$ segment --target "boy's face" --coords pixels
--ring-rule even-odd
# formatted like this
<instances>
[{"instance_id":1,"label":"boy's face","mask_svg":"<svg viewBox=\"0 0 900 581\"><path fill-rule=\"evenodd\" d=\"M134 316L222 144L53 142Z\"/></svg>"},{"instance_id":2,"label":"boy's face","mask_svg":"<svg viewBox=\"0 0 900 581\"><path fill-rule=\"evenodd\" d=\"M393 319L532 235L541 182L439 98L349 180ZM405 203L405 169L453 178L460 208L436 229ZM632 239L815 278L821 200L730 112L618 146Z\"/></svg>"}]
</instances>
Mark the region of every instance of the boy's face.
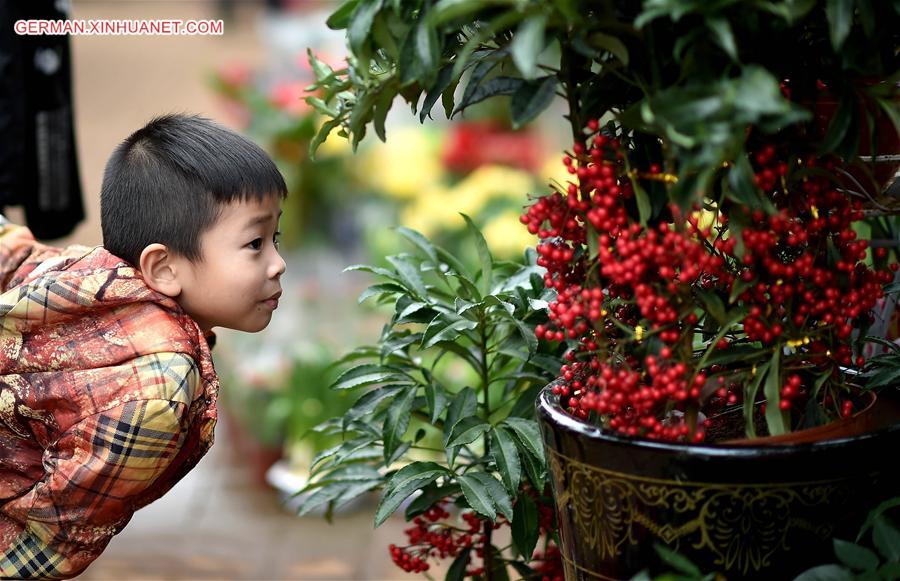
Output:
<instances>
[{"instance_id":1,"label":"boy's face","mask_svg":"<svg viewBox=\"0 0 900 581\"><path fill-rule=\"evenodd\" d=\"M205 332L217 326L249 332L258 332L268 326L282 291L280 279L286 264L278 252L276 240L280 213L280 199L273 195L260 201L252 200L231 203L223 206L220 216L213 226L201 235L201 260L193 262L180 258L181 291L176 300Z\"/></svg>"}]
</instances>

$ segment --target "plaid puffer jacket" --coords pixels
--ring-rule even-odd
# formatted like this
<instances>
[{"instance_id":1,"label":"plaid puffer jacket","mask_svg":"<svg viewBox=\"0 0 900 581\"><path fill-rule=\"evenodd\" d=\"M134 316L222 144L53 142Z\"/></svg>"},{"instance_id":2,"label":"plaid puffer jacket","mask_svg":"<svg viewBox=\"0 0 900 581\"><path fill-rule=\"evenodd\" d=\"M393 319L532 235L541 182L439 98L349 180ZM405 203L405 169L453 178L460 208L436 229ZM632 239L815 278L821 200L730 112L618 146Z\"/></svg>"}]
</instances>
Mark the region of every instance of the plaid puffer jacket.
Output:
<instances>
[{"instance_id":1,"label":"plaid puffer jacket","mask_svg":"<svg viewBox=\"0 0 900 581\"><path fill-rule=\"evenodd\" d=\"M218 385L207 342L198 326L170 299L151 290L138 271L100 247L53 248L36 243L26 227L0 225L0 542L0 578L63 578L77 575L96 558L137 509L160 497L196 464L212 444Z\"/></svg>"}]
</instances>

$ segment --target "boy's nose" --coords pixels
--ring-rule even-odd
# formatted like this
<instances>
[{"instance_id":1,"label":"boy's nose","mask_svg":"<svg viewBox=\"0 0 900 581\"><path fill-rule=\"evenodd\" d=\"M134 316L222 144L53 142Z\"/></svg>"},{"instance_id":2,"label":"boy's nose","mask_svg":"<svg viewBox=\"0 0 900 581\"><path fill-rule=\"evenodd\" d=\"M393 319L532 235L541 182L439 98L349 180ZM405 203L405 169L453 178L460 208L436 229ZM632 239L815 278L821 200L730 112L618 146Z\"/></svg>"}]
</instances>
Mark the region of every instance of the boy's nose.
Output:
<instances>
[{"instance_id":1,"label":"boy's nose","mask_svg":"<svg viewBox=\"0 0 900 581\"><path fill-rule=\"evenodd\" d=\"M270 269L270 277L275 278L281 276L285 272L286 268L286 263L280 253L276 252L276 257Z\"/></svg>"}]
</instances>

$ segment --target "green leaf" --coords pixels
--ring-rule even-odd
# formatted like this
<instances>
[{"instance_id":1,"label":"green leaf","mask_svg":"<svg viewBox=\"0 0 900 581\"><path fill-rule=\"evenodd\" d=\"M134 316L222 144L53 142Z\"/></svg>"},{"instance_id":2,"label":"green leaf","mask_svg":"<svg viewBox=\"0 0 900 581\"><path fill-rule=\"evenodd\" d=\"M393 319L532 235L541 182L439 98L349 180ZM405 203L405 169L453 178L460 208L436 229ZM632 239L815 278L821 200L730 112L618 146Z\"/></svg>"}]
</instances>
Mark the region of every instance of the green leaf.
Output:
<instances>
[{"instance_id":1,"label":"green leaf","mask_svg":"<svg viewBox=\"0 0 900 581\"><path fill-rule=\"evenodd\" d=\"M329 77L334 73L333 69L327 64L316 57L311 48L307 48L307 59L314 74L316 79L320 81ZM356 0L352 0L352 2L355 6ZM336 115L332 115L333 118Z\"/></svg>"},{"instance_id":2,"label":"green leaf","mask_svg":"<svg viewBox=\"0 0 900 581\"><path fill-rule=\"evenodd\" d=\"M527 580L541 578L541 574L527 565L519 561L513 560L507 564L513 567L520 576L520 579ZM526 556L526 558L530 558L530 556Z\"/></svg>"},{"instance_id":3,"label":"green leaf","mask_svg":"<svg viewBox=\"0 0 900 581\"><path fill-rule=\"evenodd\" d=\"M377 408L380 403L393 396L403 389L409 389L410 385L384 385L368 392L359 397L350 409L345 413L345 422L353 421L370 413Z\"/></svg>"},{"instance_id":4,"label":"green leaf","mask_svg":"<svg viewBox=\"0 0 900 581\"><path fill-rule=\"evenodd\" d=\"M512 521L512 504L509 496L500 482L488 474L481 472L471 472L457 476L457 480L461 487L466 500L473 510L495 521L498 511Z\"/></svg>"},{"instance_id":5,"label":"green leaf","mask_svg":"<svg viewBox=\"0 0 900 581\"><path fill-rule=\"evenodd\" d=\"M529 452L520 447L520 460L530 481L536 490L544 490L547 478L547 473L546 462L541 458L537 458Z\"/></svg>"},{"instance_id":6,"label":"green leaf","mask_svg":"<svg viewBox=\"0 0 900 581\"><path fill-rule=\"evenodd\" d=\"M842 143L851 127L853 120L855 104L853 99L845 96L841 100L837 111L831 121L825 136L820 146L821 152L832 152Z\"/></svg>"},{"instance_id":7,"label":"green leaf","mask_svg":"<svg viewBox=\"0 0 900 581\"><path fill-rule=\"evenodd\" d=\"M403 437L409 427L411 407L417 389L411 388L397 395L388 410L383 426L384 455L385 463L389 465L396 460L395 455L401 446Z\"/></svg>"},{"instance_id":8,"label":"green leaf","mask_svg":"<svg viewBox=\"0 0 900 581\"><path fill-rule=\"evenodd\" d=\"M368 299L374 296L380 297L384 295L393 294L406 294L406 288L394 283L380 283L368 287L362 292L358 298L358 303L362 303Z\"/></svg>"},{"instance_id":9,"label":"green leaf","mask_svg":"<svg viewBox=\"0 0 900 581\"><path fill-rule=\"evenodd\" d=\"M400 381L410 381L410 378L402 374L395 370L376 364L363 364L349 369L342 373L331 386L331 389L339 390L352 388L370 384L377 383Z\"/></svg>"},{"instance_id":10,"label":"green leaf","mask_svg":"<svg viewBox=\"0 0 900 581\"><path fill-rule=\"evenodd\" d=\"M419 495L412 501L408 505L405 512L405 516L408 521L421 514L430 508L436 503L450 496L454 496L461 493L461 489L458 484L454 483L444 486L438 486L434 484L425 487Z\"/></svg>"},{"instance_id":11,"label":"green leaf","mask_svg":"<svg viewBox=\"0 0 900 581\"><path fill-rule=\"evenodd\" d=\"M774 208L768 198L763 196L753 180L754 176L752 167L746 154L742 154L735 157L733 165L727 174L727 192L731 198L751 208L761 208L774 213Z\"/></svg>"},{"instance_id":12,"label":"green leaf","mask_svg":"<svg viewBox=\"0 0 900 581\"><path fill-rule=\"evenodd\" d=\"M355 55L363 52L364 45L368 39L370 34L375 16L380 10L382 6L382 0L360 0L356 7L354 8L350 17L349 27L347 31L347 37L352 51Z\"/></svg>"},{"instance_id":13,"label":"green leaf","mask_svg":"<svg viewBox=\"0 0 900 581\"><path fill-rule=\"evenodd\" d=\"M716 42L728 55L734 62L738 61L738 53L733 32L728 20L723 17L719 16L717 17L707 17L706 22L707 27L712 31Z\"/></svg>"},{"instance_id":14,"label":"green leaf","mask_svg":"<svg viewBox=\"0 0 900 581\"><path fill-rule=\"evenodd\" d=\"M470 106L482 101L490 97L513 95L525 81L521 79L503 76L499 76L478 84L470 93L469 91L474 81L470 79L463 98L451 115L454 116L463 111Z\"/></svg>"},{"instance_id":15,"label":"green leaf","mask_svg":"<svg viewBox=\"0 0 900 581\"><path fill-rule=\"evenodd\" d=\"M492 284L492 277L493 259L486 242L481 232L467 214L460 213L466 222L470 235L474 240L480 261L481 269L481 282L484 295L490 292Z\"/></svg>"},{"instance_id":16,"label":"green leaf","mask_svg":"<svg viewBox=\"0 0 900 581\"><path fill-rule=\"evenodd\" d=\"M503 316L511 322L516 328L519 334L524 340L528 350L529 357L535 354L538 346L538 342L533 329L524 324L519 318L503 310Z\"/></svg>"},{"instance_id":17,"label":"green leaf","mask_svg":"<svg viewBox=\"0 0 900 581\"><path fill-rule=\"evenodd\" d=\"M329 17L326 22L326 25L333 30L339 30L346 29L350 22L351 15L355 9L359 2L359 0L348 0L339 6Z\"/></svg>"},{"instance_id":18,"label":"green leaf","mask_svg":"<svg viewBox=\"0 0 900 581\"><path fill-rule=\"evenodd\" d=\"M440 313L428 326L422 338L421 348L426 349L430 348L443 341L454 341L465 331L473 329L477 327L478 323L467 319L460 318L449 322L446 315Z\"/></svg>"},{"instance_id":19,"label":"green leaf","mask_svg":"<svg viewBox=\"0 0 900 581\"><path fill-rule=\"evenodd\" d=\"M513 541L519 554L523 556L526 561L530 560L540 534L538 510L534 500L526 494L522 494L518 498L514 506L511 528Z\"/></svg>"},{"instance_id":20,"label":"green leaf","mask_svg":"<svg viewBox=\"0 0 900 581\"><path fill-rule=\"evenodd\" d=\"M427 19L432 26L438 26L456 20L465 18L467 20L474 18L476 13L484 9L488 3L484 0L441 0L434 5L427 15Z\"/></svg>"},{"instance_id":21,"label":"green leaf","mask_svg":"<svg viewBox=\"0 0 900 581\"><path fill-rule=\"evenodd\" d=\"M879 562L878 556L871 550L865 547L839 539L833 539L833 543L835 554L840 561L845 565L857 571L872 571L878 566Z\"/></svg>"},{"instance_id":22,"label":"green leaf","mask_svg":"<svg viewBox=\"0 0 900 581\"><path fill-rule=\"evenodd\" d=\"M416 461L405 466L393 475L386 485L385 493L377 508L375 518L375 527L380 526L400 505L406 498L414 492L433 482L438 478L450 474L447 468L433 462Z\"/></svg>"},{"instance_id":23,"label":"green leaf","mask_svg":"<svg viewBox=\"0 0 900 581\"><path fill-rule=\"evenodd\" d=\"M464 581L466 574L471 547L465 547L459 554L452 563L445 577L445 581Z\"/></svg>"},{"instance_id":24,"label":"green leaf","mask_svg":"<svg viewBox=\"0 0 900 581\"><path fill-rule=\"evenodd\" d=\"M395 273L387 269L375 266L363 264L354 264L343 269L343 273L360 271L367 272L392 279L396 278Z\"/></svg>"},{"instance_id":25,"label":"green leaf","mask_svg":"<svg viewBox=\"0 0 900 581\"><path fill-rule=\"evenodd\" d=\"M853 18L854 4L854 0L827 0L825 7L825 11L829 26L829 31L831 43L833 48L836 52L840 50L850 32Z\"/></svg>"},{"instance_id":26,"label":"green leaf","mask_svg":"<svg viewBox=\"0 0 900 581\"><path fill-rule=\"evenodd\" d=\"M434 80L440 61L440 53L441 49L437 31L435 28L428 23L427 19L421 19L417 25L414 32L415 36L415 42L416 54L419 60L419 66L420 74L418 77L426 86Z\"/></svg>"},{"instance_id":27,"label":"green leaf","mask_svg":"<svg viewBox=\"0 0 900 581\"><path fill-rule=\"evenodd\" d=\"M412 263L410 259L403 256L389 256L385 259L394 266L401 281L408 290L418 298L424 298L428 295L425 286L422 280L418 265Z\"/></svg>"},{"instance_id":28,"label":"green leaf","mask_svg":"<svg viewBox=\"0 0 900 581\"><path fill-rule=\"evenodd\" d=\"M395 90L386 86L382 86L380 93L375 103L373 118L373 124L376 134L382 142L386 141L385 123L386 117L393 104L396 94Z\"/></svg>"},{"instance_id":29,"label":"green leaf","mask_svg":"<svg viewBox=\"0 0 900 581\"><path fill-rule=\"evenodd\" d=\"M543 14L537 14L524 20L519 26L510 45L510 51L513 62L524 78L530 79L535 76L537 69L537 60L544 47L544 33L547 21L547 17Z\"/></svg>"},{"instance_id":30,"label":"green leaf","mask_svg":"<svg viewBox=\"0 0 900 581\"><path fill-rule=\"evenodd\" d=\"M404 322L407 317L424 309L429 309L429 304L422 302L412 302L404 307L402 311L398 314L397 319L397 323Z\"/></svg>"},{"instance_id":31,"label":"green leaf","mask_svg":"<svg viewBox=\"0 0 900 581\"><path fill-rule=\"evenodd\" d=\"M790 422L787 420L788 412L780 409L779 405L781 400L780 395L781 388L780 373L780 357L781 347L779 343L774 350L765 381L764 391L766 399L766 409L765 416L767 425L771 435L780 435L785 433Z\"/></svg>"},{"instance_id":32,"label":"green leaf","mask_svg":"<svg viewBox=\"0 0 900 581\"><path fill-rule=\"evenodd\" d=\"M301 499L297 512L298 516L303 516L321 506L334 501L342 496L352 485L344 482L337 482L324 485L311 491L306 498Z\"/></svg>"},{"instance_id":33,"label":"green leaf","mask_svg":"<svg viewBox=\"0 0 900 581\"><path fill-rule=\"evenodd\" d=\"M491 425L483 420L476 416L469 416L460 419L453 427L446 447L456 447L473 442L491 429Z\"/></svg>"},{"instance_id":34,"label":"green leaf","mask_svg":"<svg viewBox=\"0 0 900 581\"><path fill-rule=\"evenodd\" d=\"M663 561L679 572L696 579L702 576L700 569L693 563L689 559L673 550L663 544L655 543L654 549Z\"/></svg>"},{"instance_id":35,"label":"green leaf","mask_svg":"<svg viewBox=\"0 0 900 581\"><path fill-rule=\"evenodd\" d=\"M544 448L540 430L536 421L522 418L508 417L500 423L501 426L509 428L512 433L515 437L520 448L526 451L530 454L542 464L545 464Z\"/></svg>"},{"instance_id":36,"label":"green leaf","mask_svg":"<svg viewBox=\"0 0 900 581\"><path fill-rule=\"evenodd\" d=\"M431 111L438 98L441 98L443 94L450 86L454 80L453 73L453 66L448 64L439 71L436 81L428 91L421 107L419 114L419 118L420 122L424 123L426 117L430 117Z\"/></svg>"},{"instance_id":37,"label":"green leaf","mask_svg":"<svg viewBox=\"0 0 900 581\"><path fill-rule=\"evenodd\" d=\"M448 408L443 437L442 442L446 449L456 426L463 418L474 416L477 411L477 401L475 392L469 387L464 387L453 399Z\"/></svg>"},{"instance_id":38,"label":"green leaf","mask_svg":"<svg viewBox=\"0 0 900 581\"><path fill-rule=\"evenodd\" d=\"M629 62L629 53L624 43L617 37L601 33L594 33L589 36L588 41L591 46L604 50L608 52L621 62L623 66L627 67Z\"/></svg>"},{"instance_id":39,"label":"green leaf","mask_svg":"<svg viewBox=\"0 0 900 581\"><path fill-rule=\"evenodd\" d=\"M310 142L309 148L310 158L314 160L317 151L319 147L328 137L332 130L341 125L339 119L332 119L325 122L321 127L315 136Z\"/></svg>"},{"instance_id":40,"label":"green leaf","mask_svg":"<svg viewBox=\"0 0 900 581\"><path fill-rule=\"evenodd\" d=\"M510 109L513 127L517 129L522 127L534 119L553 102L558 78L554 75L549 75L530 81L522 82L513 94L510 104Z\"/></svg>"},{"instance_id":41,"label":"green leaf","mask_svg":"<svg viewBox=\"0 0 900 581\"><path fill-rule=\"evenodd\" d=\"M805 571L795 578L794 581L854 581L854 576L850 570L835 564L830 564L814 567Z\"/></svg>"},{"instance_id":42,"label":"green leaf","mask_svg":"<svg viewBox=\"0 0 900 581\"><path fill-rule=\"evenodd\" d=\"M891 563L886 563L879 567L877 571L877 578L887 580L900 579L900 563L896 562L889 562Z\"/></svg>"},{"instance_id":43,"label":"green leaf","mask_svg":"<svg viewBox=\"0 0 900 581\"><path fill-rule=\"evenodd\" d=\"M639 218L641 226L646 227L647 223L651 216L652 210L651 202L647 193L640 184L640 182L634 177L631 178L632 188L634 192L639 214Z\"/></svg>"},{"instance_id":44,"label":"green leaf","mask_svg":"<svg viewBox=\"0 0 900 581\"><path fill-rule=\"evenodd\" d=\"M866 531L870 529L873 525L875 520L879 518L887 511L900 506L900 497L895 497L878 504L880 505L868 513L865 523L861 528L857 537L857 542L861 540Z\"/></svg>"},{"instance_id":45,"label":"green leaf","mask_svg":"<svg viewBox=\"0 0 900 581\"><path fill-rule=\"evenodd\" d=\"M494 294L491 294L484 297L483 304L490 307L499 307L508 315L513 315L515 311L515 306L509 302L505 301Z\"/></svg>"},{"instance_id":46,"label":"green leaf","mask_svg":"<svg viewBox=\"0 0 900 581\"><path fill-rule=\"evenodd\" d=\"M511 495L515 495L519 487L521 476L521 466L518 451L511 435L504 428L494 427L491 432L491 452L504 484ZM530 552L522 554L530 555Z\"/></svg>"},{"instance_id":47,"label":"green leaf","mask_svg":"<svg viewBox=\"0 0 900 581\"><path fill-rule=\"evenodd\" d=\"M873 522L873 541L876 548L885 559L890 562L900 562L900 532L886 516L882 515Z\"/></svg>"},{"instance_id":48,"label":"green leaf","mask_svg":"<svg viewBox=\"0 0 900 581\"><path fill-rule=\"evenodd\" d=\"M729 318L726 314L724 304L720 297L713 291L707 291L699 288L695 291L698 298L702 301L710 315L718 322L723 325L728 324Z\"/></svg>"},{"instance_id":49,"label":"green leaf","mask_svg":"<svg viewBox=\"0 0 900 581\"><path fill-rule=\"evenodd\" d=\"M425 385L425 394L428 407L431 413L430 420L432 424L436 423L441 414L446 407L448 402L444 388L438 383L431 381Z\"/></svg>"},{"instance_id":50,"label":"green leaf","mask_svg":"<svg viewBox=\"0 0 900 581\"><path fill-rule=\"evenodd\" d=\"M441 94L441 99L446 118L449 119L451 116L455 106L455 93L459 83L460 79L459 77L453 77L450 83Z\"/></svg>"}]
</instances>

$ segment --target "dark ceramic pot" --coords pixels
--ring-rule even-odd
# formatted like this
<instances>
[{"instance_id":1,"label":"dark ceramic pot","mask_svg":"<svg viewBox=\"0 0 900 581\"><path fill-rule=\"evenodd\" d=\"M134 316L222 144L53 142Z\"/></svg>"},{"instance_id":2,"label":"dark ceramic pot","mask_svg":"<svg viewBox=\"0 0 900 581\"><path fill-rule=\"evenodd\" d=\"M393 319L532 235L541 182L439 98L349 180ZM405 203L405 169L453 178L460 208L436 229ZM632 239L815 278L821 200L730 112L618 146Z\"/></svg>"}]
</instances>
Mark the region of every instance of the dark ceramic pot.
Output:
<instances>
[{"instance_id":1,"label":"dark ceramic pot","mask_svg":"<svg viewBox=\"0 0 900 581\"><path fill-rule=\"evenodd\" d=\"M656 543L666 544L689 558L705 572L718 571L730 579L790 579L808 567L833 561L832 537L853 540L867 512L884 499L900 494L900 464L894 456L900 445L900 424L896 423L896 404L889 401L893 422L867 434L812 443L785 445L683 445L620 437L580 421L565 413L548 388L542 391L537 406L557 506L560 540L567 579L627 579L644 568L656 573L665 569L653 548Z\"/></svg>"}]
</instances>

